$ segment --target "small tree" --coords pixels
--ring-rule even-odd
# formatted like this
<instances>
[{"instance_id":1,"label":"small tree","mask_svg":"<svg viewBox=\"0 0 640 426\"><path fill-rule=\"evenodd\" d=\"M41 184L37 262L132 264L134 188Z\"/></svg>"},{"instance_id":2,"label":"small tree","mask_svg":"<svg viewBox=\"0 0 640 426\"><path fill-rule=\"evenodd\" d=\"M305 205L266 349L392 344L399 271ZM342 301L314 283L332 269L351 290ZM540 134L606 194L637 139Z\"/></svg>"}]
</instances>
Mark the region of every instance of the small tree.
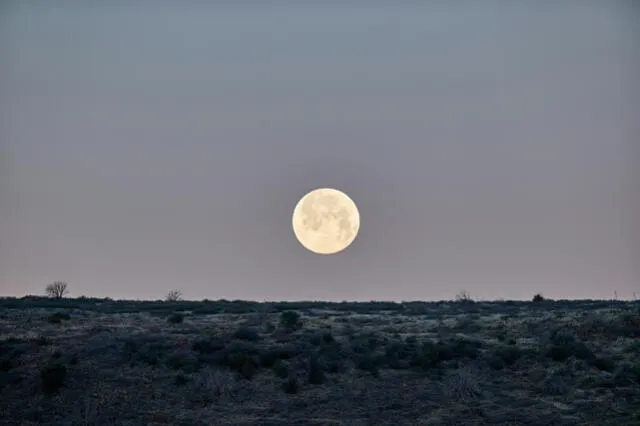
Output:
<instances>
[{"instance_id":1,"label":"small tree","mask_svg":"<svg viewBox=\"0 0 640 426\"><path fill-rule=\"evenodd\" d=\"M67 287L67 283L61 281L57 281L52 284L47 285L45 289L48 296L54 298L59 299L63 297L64 295L68 293Z\"/></svg>"},{"instance_id":2,"label":"small tree","mask_svg":"<svg viewBox=\"0 0 640 426\"><path fill-rule=\"evenodd\" d=\"M174 289L174 290L169 291L167 295L165 300L169 302L173 302L181 300L182 296L182 292L179 290Z\"/></svg>"},{"instance_id":3,"label":"small tree","mask_svg":"<svg viewBox=\"0 0 640 426\"><path fill-rule=\"evenodd\" d=\"M532 300L534 302L541 302L545 300L543 296L539 293L535 295L534 296Z\"/></svg>"},{"instance_id":4,"label":"small tree","mask_svg":"<svg viewBox=\"0 0 640 426\"><path fill-rule=\"evenodd\" d=\"M285 311L281 313L280 318L280 322L283 327L288 330L295 330L301 326L301 317L298 312L289 310L290 311Z\"/></svg>"}]
</instances>

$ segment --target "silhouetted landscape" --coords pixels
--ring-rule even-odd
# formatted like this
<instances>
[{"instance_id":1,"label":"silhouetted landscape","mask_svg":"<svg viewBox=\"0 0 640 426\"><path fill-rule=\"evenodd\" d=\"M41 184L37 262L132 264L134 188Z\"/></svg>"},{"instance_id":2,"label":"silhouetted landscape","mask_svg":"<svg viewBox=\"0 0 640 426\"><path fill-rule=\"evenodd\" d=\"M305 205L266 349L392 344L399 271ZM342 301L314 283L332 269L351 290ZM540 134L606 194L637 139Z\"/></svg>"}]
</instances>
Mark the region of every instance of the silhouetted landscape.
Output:
<instances>
[{"instance_id":1,"label":"silhouetted landscape","mask_svg":"<svg viewBox=\"0 0 640 426\"><path fill-rule=\"evenodd\" d=\"M0 380L0 426L321 426L483 426L640 426L640 200L639 2L361 2L90 2L33 0L0 2L0 293Z\"/></svg>"},{"instance_id":2,"label":"silhouetted landscape","mask_svg":"<svg viewBox=\"0 0 640 426\"><path fill-rule=\"evenodd\" d=\"M435 302L258 302L235 300L182 301L176 291L165 300L145 301L30 296L0 299L0 375L2 424L13 425L388 425L632 425L640 423L640 301L551 301L537 294L532 301L475 301L462 292L456 300Z\"/></svg>"}]
</instances>

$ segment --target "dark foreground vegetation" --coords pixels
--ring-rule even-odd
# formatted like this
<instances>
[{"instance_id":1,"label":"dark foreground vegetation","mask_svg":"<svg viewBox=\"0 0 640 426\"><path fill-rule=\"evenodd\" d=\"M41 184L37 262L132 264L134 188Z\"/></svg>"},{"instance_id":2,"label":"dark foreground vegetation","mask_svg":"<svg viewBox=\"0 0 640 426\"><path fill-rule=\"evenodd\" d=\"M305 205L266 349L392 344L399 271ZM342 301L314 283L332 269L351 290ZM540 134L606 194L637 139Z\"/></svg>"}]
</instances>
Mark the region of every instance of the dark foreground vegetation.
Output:
<instances>
[{"instance_id":1,"label":"dark foreground vegetation","mask_svg":"<svg viewBox=\"0 0 640 426\"><path fill-rule=\"evenodd\" d=\"M354 303L305 302L260 303L243 301L120 301L86 298L81 299L28 297L0 299L0 425L464 425L640 425L640 302L587 301L549 301L539 297L530 302L474 302L465 298L456 302Z\"/></svg>"}]
</instances>

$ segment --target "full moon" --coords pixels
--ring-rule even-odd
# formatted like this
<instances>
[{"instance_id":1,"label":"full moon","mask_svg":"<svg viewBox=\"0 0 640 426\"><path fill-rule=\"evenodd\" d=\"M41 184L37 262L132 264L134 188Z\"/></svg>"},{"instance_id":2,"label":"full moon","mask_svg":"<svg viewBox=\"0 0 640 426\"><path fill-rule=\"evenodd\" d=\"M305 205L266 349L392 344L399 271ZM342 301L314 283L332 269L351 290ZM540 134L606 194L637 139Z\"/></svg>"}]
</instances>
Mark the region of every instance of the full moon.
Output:
<instances>
[{"instance_id":1,"label":"full moon","mask_svg":"<svg viewBox=\"0 0 640 426\"><path fill-rule=\"evenodd\" d=\"M347 248L354 240L358 233L360 225L360 217L359 212L353 200L344 193L338 190L329 188L321 188L312 191L303 196L295 207L292 220L293 230L296 237L303 246L310 251L319 254L335 254Z\"/></svg>"}]
</instances>

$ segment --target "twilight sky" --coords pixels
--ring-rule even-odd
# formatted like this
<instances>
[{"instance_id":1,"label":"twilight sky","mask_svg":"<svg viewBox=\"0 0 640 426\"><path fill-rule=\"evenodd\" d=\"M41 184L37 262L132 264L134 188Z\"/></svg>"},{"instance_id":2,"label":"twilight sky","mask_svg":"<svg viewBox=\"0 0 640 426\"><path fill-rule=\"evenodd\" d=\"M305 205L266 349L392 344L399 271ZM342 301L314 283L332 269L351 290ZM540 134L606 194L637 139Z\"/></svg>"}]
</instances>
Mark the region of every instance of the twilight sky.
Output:
<instances>
[{"instance_id":1,"label":"twilight sky","mask_svg":"<svg viewBox=\"0 0 640 426\"><path fill-rule=\"evenodd\" d=\"M536 291L553 298L603 298L640 296L640 30L640 8L632 1L533 2L423 2L431 5L411 6L410 2L345 2L353 6L297 6L322 2L213 2L207 7L188 2L93 2L5 1L0 10L0 295L42 294L46 283L67 280L72 296L159 299L174 287L182 290L186 299L319 300L451 300L461 289L480 299L529 299ZM359 205L362 231L350 248L335 256L318 256L307 251L295 240L290 219L297 200L310 190L326 186L343 190Z\"/></svg>"}]
</instances>

